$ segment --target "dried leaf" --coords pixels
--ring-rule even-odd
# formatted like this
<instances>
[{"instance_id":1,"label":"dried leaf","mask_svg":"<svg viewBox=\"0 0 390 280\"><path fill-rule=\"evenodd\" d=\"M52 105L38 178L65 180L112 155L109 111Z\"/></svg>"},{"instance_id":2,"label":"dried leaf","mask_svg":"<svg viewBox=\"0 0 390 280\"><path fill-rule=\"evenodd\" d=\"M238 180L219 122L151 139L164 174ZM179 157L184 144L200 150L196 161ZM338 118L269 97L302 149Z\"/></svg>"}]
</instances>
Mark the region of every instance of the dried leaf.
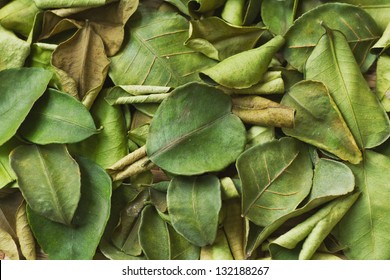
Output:
<instances>
[{"instance_id":1,"label":"dried leaf","mask_svg":"<svg viewBox=\"0 0 390 280\"><path fill-rule=\"evenodd\" d=\"M28 56L30 52L30 47L28 43L20 39L14 34L10 31L7 30L0 25L0 53L2 54L0 57L0 71L5 69L21 67L24 65L25 61Z\"/></svg>"},{"instance_id":2,"label":"dried leaf","mask_svg":"<svg viewBox=\"0 0 390 280\"><path fill-rule=\"evenodd\" d=\"M35 240L31 231L30 227L28 223L26 211L26 204L27 203L23 202L18 209L17 213L16 214L16 233L18 237L19 242L22 254L28 260L35 260L36 258Z\"/></svg>"},{"instance_id":3,"label":"dried leaf","mask_svg":"<svg viewBox=\"0 0 390 280\"><path fill-rule=\"evenodd\" d=\"M19 258L18 250L15 242L10 234L5 231L1 228L0 229L0 253L3 253L3 259L18 260Z\"/></svg>"}]
</instances>

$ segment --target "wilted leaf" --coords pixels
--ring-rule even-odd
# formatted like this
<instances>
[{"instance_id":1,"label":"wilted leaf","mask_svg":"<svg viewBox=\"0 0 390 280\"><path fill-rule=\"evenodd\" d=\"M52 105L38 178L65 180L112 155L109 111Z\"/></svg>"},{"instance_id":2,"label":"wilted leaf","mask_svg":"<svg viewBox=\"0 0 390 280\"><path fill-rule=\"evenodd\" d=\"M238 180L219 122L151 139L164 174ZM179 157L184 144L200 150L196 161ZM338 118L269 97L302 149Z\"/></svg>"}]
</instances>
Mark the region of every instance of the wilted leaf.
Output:
<instances>
[{"instance_id":1,"label":"wilted leaf","mask_svg":"<svg viewBox=\"0 0 390 280\"><path fill-rule=\"evenodd\" d=\"M181 235L180 234L176 232L174 228L168 225L170 240L171 260L198 260L200 256L200 247L196 246L192 244Z\"/></svg>"},{"instance_id":2,"label":"wilted leaf","mask_svg":"<svg viewBox=\"0 0 390 280\"><path fill-rule=\"evenodd\" d=\"M230 250L229 245L224 232L222 229L219 229L217 233L216 239L214 243L210 245L201 248L200 259L203 260L233 260L233 257Z\"/></svg>"},{"instance_id":3,"label":"wilted leaf","mask_svg":"<svg viewBox=\"0 0 390 280\"><path fill-rule=\"evenodd\" d=\"M89 108L91 107L97 95L102 87L107 74L108 68L110 62L105 53L103 41L87 22L84 27L77 31L75 35L68 40L60 44L53 53L52 60L52 64L56 67L66 72L72 79L76 81L78 90L78 98Z\"/></svg>"},{"instance_id":4,"label":"wilted leaf","mask_svg":"<svg viewBox=\"0 0 390 280\"><path fill-rule=\"evenodd\" d=\"M384 107L386 111L390 112L390 56L384 55L378 58L376 73L377 74L376 93L379 99Z\"/></svg>"},{"instance_id":5,"label":"wilted leaf","mask_svg":"<svg viewBox=\"0 0 390 280\"><path fill-rule=\"evenodd\" d=\"M291 138L283 138L252 147L241 154L236 163L238 171L242 184L242 214L252 221L256 224L262 226L267 226L279 218L293 211L308 194L311 189L313 172L311 166L311 161L306 146Z\"/></svg>"},{"instance_id":6,"label":"wilted leaf","mask_svg":"<svg viewBox=\"0 0 390 280\"><path fill-rule=\"evenodd\" d=\"M288 31L285 36L286 38L286 45L284 51L285 59L294 67L303 72L306 61L321 37L325 31L320 27L321 21L332 29L341 31L346 37L347 41L352 49L355 58L360 68L365 71L369 68L375 59L374 55L369 54L369 50L380 36L380 32L377 27L373 19L365 12L361 9L352 5L337 3L328 3L320 6L307 12L294 22L293 26ZM323 69L323 63L319 69Z\"/></svg>"},{"instance_id":7,"label":"wilted leaf","mask_svg":"<svg viewBox=\"0 0 390 280\"><path fill-rule=\"evenodd\" d=\"M116 85L150 85L175 87L192 81L197 80L198 71L214 65L215 62L183 45L188 36L188 23L186 19L178 14L149 12L140 9L129 22L131 22L126 33L130 35L124 44L123 48L117 55L113 57L109 75Z\"/></svg>"},{"instance_id":8,"label":"wilted leaf","mask_svg":"<svg viewBox=\"0 0 390 280\"><path fill-rule=\"evenodd\" d=\"M139 231L139 238L142 249L146 256L150 260L169 260L171 255L170 252L170 245L168 227L165 221L161 219L155 208L150 204L143 209L141 219L141 223Z\"/></svg>"},{"instance_id":9,"label":"wilted leaf","mask_svg":"<svg viewBox=\"0 0 390 280\"><path fill-rule=\"evenodd\" d=\"M335 155L344 160L350 161L352 163L359 163L362 159L361 153L351 133L325 85L319 82L311 81L303 81L293 86L283 98L281 104L292 107L296 110L295 121L295 127L291 128L283 128L283 132L287 135L294 137L325 150Z\"/></svg>"},{"instance_id":10,"label":"wilted leaf","mask_svg":"<svg viewBox=\"0 0 390 280\"><path fill-rule=\"evenodd\" d=\"M128 151L126 135L126 126L122 111L119 107L109 105L104 98L106 93L102 92L95 101L90 111L93 118L97 126L102 128L98 134L94 135L89 138L70 147L72 152L88 158L97 163L104 168L107 168L127 155Z\"/></svg>"},{"instance_id":11,"label":"wilted leaf","mask_svg":"<svg viewBox=\"0 0 390 280\"><path fill-rule=\"evenodd\" d=\"M202 84L192 83L175 89L172 93L159 107L152 121L146 146L148 156L155 164L171 173L183 175L189 175L200 174L211 171L219 171L234 161L242 151L245 145L245 129L239 118L232 114L230 98L217 89Z\"/></svg>"},{"instance_id":12,"label":"wilted leaf","mask_svg":"<svg viewBox=\"0 0 390 280\"><path fill-rule=\"evenodd\" d=\"M282 35L286 33L286 32L293 23L295 17L298 4L298 0L281 0L277 1L271 0L263 0L261 8L261 14L265 25L269 28L272 33Z\"/></svg>"},{"instance_id":13,"label":"wilted leaf","mask_svg":"<svg viewBox=\"0 0 390 280\"><path fill-rule=\"evenodd\" d=\"M352 170L355 176L357 185L361 195L352 208L341 221L335 233L338 240L348 248L344 250L345 255L351 259L369 260L378 259L390 259L390 253L389 239L390 224L387 219L389 215L390 185L390 173L385 171L390 169L390 158L386 156L370 151L365 150L363 162L358 165L348 165Z\"/></svg>"},{"instance_id":14,"label":"wilted leaf","mask_svg":"<svg viewBox=\"0 0 390 280\"><path fill-rule=\"evenodd\" d=\"M71 227L49 220L33 211L29 206L27 210L28 219L34 235L42 249L48 254L50 259L66 260L91 259L94 255L97 247L102 236L110 213L111 181L109 177L101 167L86 159L79 158L77 161L80 167L81 175L81 191L82 193L79 205L74 216Z\"/></svg>"},{"instance_id":15,"label":"wilted leaf","mask_svg":"<svg viewBox=\"0 0 390 280\"><path fill-rule=\"evenodd\" d=\"M390 124L388 116L374 94L370 90L360 71L359 67L354 59L353 54L344 35L338 31L334 31L326 28L326 34L323 35L307 61L305 69L305 74L307 79L321 81L328 87L330 94L338 107L354 137L356 142L360 148L372 148L384 142L390 136Z\"/></svg>"},{"instance_id":16,"label":"wilted leaf","mask_svg":"<svg viewBox=\"0 0 390 280\"><path fill-rule=\"evenodd\" d=\"M49 89L34 105L26 119L22 124L19 131L23 137L34 143L39 144L62 143L71 143L78 142L98 133L91 115L84 105L72 97L66 94L53 89Z\"/></svg>"},{"instance_id":17,"label":"wilted leaf","mask_svg":"<svg viewBox=\"0 0 390 280\"><path fill-rule=\"evenodd\" d=\"M229 246L231 252L235 260L241 260L245 259L245 252L244 241L245 229L244 225L245 223L244 219L241 215L241 208L239 200L229 200L225 202L226 206L226 216L223 222L223 226Z\"/></svg>"},{"instance_id":18,"label":"wilted leaf","mask_svg":"<svg viewBox=\"0 0 390 280\"><path fill-rule=\"evenodd\" d=\"M0 146L8 140L15 134L18 128L28 114L34 103L44 92L53 74L49 71L37 68L22 68L18 69L9 69L0 72L0 120L2 124L0 127Z\"/></svg>"},{"instance_id":19,"label":"wilted leaf","mask_svg":"<svg viewBox=\"0 0 390 280\"><path fill-rule=\"evenodd\" d=\"M35 260L36 256L35 241L29 225L28 223L26 211L26 206L25 202L23 202L18 209L18 210L16 214L16 232L20 246L21 251L24 257L28 260Z\"/></svg>"},{"instance_id":20,"label":"wilted leaf","mask_svg":"<svg viewBox=\"0 0 390 280\"><path fill-rule=\"evenodd\" d=\"M190 22L189 37L186 41L185 45L204 54L209 57L216 60L223 60L228 57L236 54L240 52L252 49L260 38L265 32L264 28L252 26L248 27L235 26L227 23L218 17L210 17L199 20L194 20Z\"/></svg>"},{"instance_id":21,"label":"wilted leaf","mask_svg":"<svg viewBox=\"0 0 390 280\"><path fill-rule=\"evenodd\" d=\"M336 198L350 193L354 190L355 184L354 176L351 170L343 163L327 159L320 159L315 167L313 181L313 185L310 194L305 200L303 205L297 209L283 216L276 220L271 224L261 229L254 242L247 244L247 254L251 255L254 249L258 247L263 242L276 230L287 221L292 218L297 217L314 209L319 206L324 204Z\"/></svg>"},{"instance_id":22,"label":"wilted leaf","mask_svg":"<svg viewBox=\"0 0 390 280\"><path fill-rule=\"evenodd\" d=\"M277 252L281 246L288 249L294 249L303 239L304 241L297 257L300 259L311 259L315 252L319 248L323 241L329 234L333 228L347 212L359 197L359 192L350 196L340 198L331 202L304 221L297 225L286 233L279 237L270 244L270 251L272 256L277 255Z\"/></svg>"},{"instance_id":23,"label":"wilted leaf","mask_svg":"<svg viewBox=\"0 0 390 280\"><path fill-rule=\"evenodd\" d=\"M266 72L271 61L276 52L281 48L284 43L284 40L282 36L277 36L265 44L257 48L239 53L229 57L211 68L201 71L200 75L205 80L211 79L213 81L225 87L241 89L244 88L248 88L260 82Z\"/></svg>"},{"instance_id":24,"label":"wilted leaf","mask_svg":"<svg viewBox=\"0 0 390 280\"><path fill-rule=\"evenodd\" d=\"M223 5L226 1L227 0L164 0L169 3L170 3L175 6L182 12L185 14L189 15L195 13L202 13L212 11L218 8Z\"/></svg>"},{"instance_id":25,"label":"wilted leaf","mask_svg":"<svg viewBox=\"0 0 390 280\"><path fill-rule=\"evenodd\" d=\"M221 13L221 17L227 22L236 25L241 25L243 24L243 20L245 5L246 5L245 0L226 0L226 2L223 9Z\"/></svg>"},{"instance_id":26,"label":"wilted leaf","mask_svg":"<svg viewBox=\"0 0 390 280\"><path fill-rule=\"evenodd\" d=\"M0 229L0 251L4 254L4 258L7 259L14 260L18 260L19 258L18 250L15 242L10 234L5 231L1 228Z\"/></svg>"},{"instance_id":27,"label":"wilted leaf","mask_svg":"<svg viewBox=\"0 0 390 280\"><path fill-rule=\"evenodd\" d=\"M172 225L178 233L179 233L192 243L200 247L213 243L216 237L218 222L218 217L221 206L221 197L220 184L217 177L209 175L194 177L174 177L169 186L167 196L168 210L171 220Z\"/></svg>"},{"instance_id":28,"label":"wilted leaf","mask_svg":"<svg viewBox=\"0 0 390 280\"><path fill-rule=\"evenodd\" d=\"M59 145L48 145L44 146L28 145L24 145L14 149L10 156L10 164L16 174L19 186L28 205L36 212L50 220L68 225L70 225L80 199L80 173L78 165L70 156L67 151L65 146Z\"/></svg>"}]
</instances>

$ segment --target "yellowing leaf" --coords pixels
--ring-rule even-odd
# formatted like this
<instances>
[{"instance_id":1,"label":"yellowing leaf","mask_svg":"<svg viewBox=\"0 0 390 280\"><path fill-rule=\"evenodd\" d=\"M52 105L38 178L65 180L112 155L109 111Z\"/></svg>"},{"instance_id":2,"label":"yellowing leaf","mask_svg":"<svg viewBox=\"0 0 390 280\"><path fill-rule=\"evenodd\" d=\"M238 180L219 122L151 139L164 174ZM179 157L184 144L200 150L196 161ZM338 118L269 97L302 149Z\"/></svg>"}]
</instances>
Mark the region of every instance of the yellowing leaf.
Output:
<instances>
[{"instance_id":1,"label":"yellowing leaf","mask_svg":"<svg viewBox=\"0 0 390 280\"><path fill-rule=\"evenodd\" d=\"M18 209L16 215L16 233L18 237L19 242L22 254L28 260L35 260L36 256L35 241L32 233L28 223L26 211L26 204L27 203L23 202Z\"/></svg>"},{"instance_id":2,"label":"yellowing leaf","mask_svg":"<svg viewBox=\"0 0 390 280\"><path fill-rule=\"evenodd\" d=\"M52 64L56 67L66 72L70 77L76 81L78 88L78 96L86 107L90 108L102 87L107 74L108 68L110 62L105 53L103 41L100 37L87 22L85 26L75 33L76 34L68 40L60 44L53 53Z\"/></svg>"},{"instance_id":3,"label":"yellowing leaf","mask_svg":"<svg viewBox=\"0 0 390 280\"><path fill-rule=\"evenodd\" d=\"M1 252L4 254L4 258L6 259L17 260L19 259L18 250L15 242L10 234L5 231L1 228L0 229L0 254Z\"/></svg>"}]
</instances>

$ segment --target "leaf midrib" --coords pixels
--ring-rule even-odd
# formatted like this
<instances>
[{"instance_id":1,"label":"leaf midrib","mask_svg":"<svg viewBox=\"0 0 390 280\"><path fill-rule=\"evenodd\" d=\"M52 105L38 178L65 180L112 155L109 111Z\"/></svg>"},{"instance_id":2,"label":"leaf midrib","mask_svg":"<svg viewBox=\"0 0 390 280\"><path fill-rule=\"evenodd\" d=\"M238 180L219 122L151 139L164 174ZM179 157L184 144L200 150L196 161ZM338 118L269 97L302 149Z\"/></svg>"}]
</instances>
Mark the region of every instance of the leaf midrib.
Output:
<instances>
[{"instance_id":1,"label":"leaf midrib","mask_svg":"<svg viewBox=\"0 0 390 280\"><path fill-rule=\"evenodd\" d=\"M205 130L219 122L223 122L224 118L232 116L234 114L228 113L221 116L214 120L203 125L184 134L157 150L153 153L149 155L150 160L151 159L155 158L168 151L185 141L190 137L195 134L204 130Z\"/></svg>"},{"instance_id":2,"label":"leaf midrib","mask_svg":"<svg viewBox=\"0 0 390 280\"><path fill-rule=\"evenodd\" d=\"M49 119L53 120L70 124L78 127L91 132L96 133L97 130L93 128L82 125L74 122L70 120L65 119L57 115L48 114L46 113L39 112L34 114L39 115L40 115L44 116Z\"/></svg>"},{"instance_id":3,"label":"leaf midrib","mask_svg":"<svg viewBox=\"0 0 390 280\"><path fill-rule=\"evenodd\" d=\"M41 166L43 170L44 177L45 177L49 187L49 192L54 202L54 206L57 212L58 213L59 213L63 221L67 224L69 223L62 210L59 206L60 205L58 195L57 197L57 193L55 190L53 186L53 183L49 174L49 172L47 166L45 162L42 154L39 148L37 147L35 147L38 153L38 156Z\"/></svg>"},{"instance_id":4,"label":"leaf midrib","mask_svg":"<svg viewBox=\"0 0 390 280\"><path fill-rule=\"evenodd\" d=\"M243 215L246 215L253 206L267 190L267 189L271 187L273 182L274 182L280 177L281 177L284 172L289 168L296 159L300 153L301 152L297 151L289 162L283 167L281 171L272 178L268 177L269 179L268 183L263 187L263 188L256 196L248 206L244 212ZM267 168L267 174L268 172L268 164L266 164ZM258 184L256 184L258 188L259 189L260 189ZM265 154L264 157L265 159Z\"/></svg>"}]
</instances>

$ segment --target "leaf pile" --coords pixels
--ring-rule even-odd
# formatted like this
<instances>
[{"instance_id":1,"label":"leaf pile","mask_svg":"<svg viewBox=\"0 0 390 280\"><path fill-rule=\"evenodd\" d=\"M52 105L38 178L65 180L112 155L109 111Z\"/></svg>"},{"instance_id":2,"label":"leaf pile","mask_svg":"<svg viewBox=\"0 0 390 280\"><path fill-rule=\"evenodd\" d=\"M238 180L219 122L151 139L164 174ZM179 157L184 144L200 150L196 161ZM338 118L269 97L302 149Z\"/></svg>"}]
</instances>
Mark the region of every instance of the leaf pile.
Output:
<instances>
[{"instance_id":1,"label":"leaf pile","mask_svg":"<svg viewBox=\"0 0 390 280\"><path fill-rule=\"evenodd\" d=\"M390 172L390 4L384 0L307 1L291 0L274 1L270 0L120 0L108 1L14 0L0 2L0 196L0 255L2 259L100 259L129 260L160 259L184 260L211 259L390 259Z\"/></svg>"}]
</instances>

